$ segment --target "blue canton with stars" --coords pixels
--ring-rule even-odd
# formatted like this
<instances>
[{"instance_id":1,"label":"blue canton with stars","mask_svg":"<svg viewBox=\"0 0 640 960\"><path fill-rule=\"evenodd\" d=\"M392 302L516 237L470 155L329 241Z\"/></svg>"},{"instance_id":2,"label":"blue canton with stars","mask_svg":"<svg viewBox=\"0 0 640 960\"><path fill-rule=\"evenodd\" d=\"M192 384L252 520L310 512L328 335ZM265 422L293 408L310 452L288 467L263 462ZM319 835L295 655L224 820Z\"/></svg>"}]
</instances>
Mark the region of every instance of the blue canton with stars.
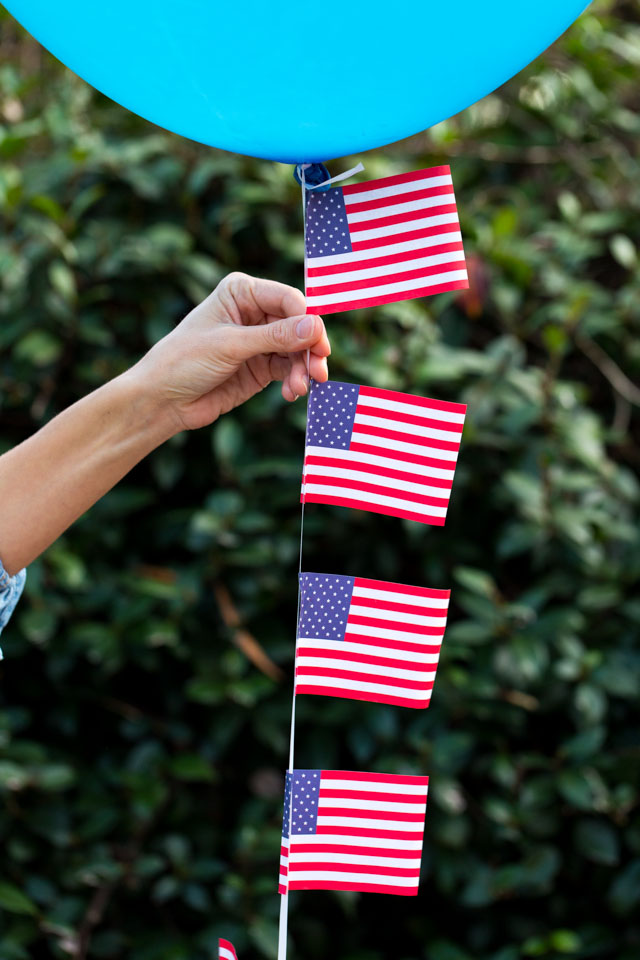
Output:
<instances>
[{"instance_id":1,"label":"blue canton with stars","mask_svg":"<svg viewBox=\"0 0 640 960\"><path fill-rule=\"evenodd\" d=\"M289 804L293 793L293 807L291 813L291 831L293 835L302 834L315 834L317 826L321 770L294 770L292 774L287 772L286 779L282 837L289 838ZM291 789L291 781L293 777L293 791Z\"/></svg>"},{"instance_id":2,"label":"blue canton with stars","mask_svg":"<svg viewBox=\"0 0 640 960\"><path fill-rule=\"evenodd\" d=\"M300 573L301 598L298 637L303 640L306 638L342 641L345 635L355 578L346 576L309 573Z\"/></svg>"},{"instance_id":3,"label":"blue canton with stars","mask_svg":"<svg viewBox=\"0 0 640 960\"><path fill-rule=\"evenodd\" d=\"M312 381L311 385L308 412L307 445L314 446L334 447L349 450L360 387L357 385L328 381L322 384Z\"/></svg>"},{"instance_id":4,"label":"blue canton with stars","mask_svg":"<svg viewBox=\"0 0 640 960\"><path fill-rule=\"evenodd\" d=\"M342 188L333 188L325 192L309 192L307 196L306 219L306 251L308 257L319 257L352 252L352 248L343 193Z\"/></svg>"}]
</instances>

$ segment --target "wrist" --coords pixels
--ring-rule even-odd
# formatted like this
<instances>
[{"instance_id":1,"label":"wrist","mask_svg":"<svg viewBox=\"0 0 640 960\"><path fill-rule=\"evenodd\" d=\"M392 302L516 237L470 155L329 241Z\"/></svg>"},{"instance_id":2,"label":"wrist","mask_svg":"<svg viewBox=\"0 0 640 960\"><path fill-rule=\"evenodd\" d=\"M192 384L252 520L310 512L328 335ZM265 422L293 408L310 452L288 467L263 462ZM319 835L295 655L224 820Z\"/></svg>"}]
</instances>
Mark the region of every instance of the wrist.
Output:
<instances>
[{"instance_id":1,"label":"wrist","mask_svg":"<svg viewBox=\"0 0 640 960\"><path fill-rule=\"evenodd\" d=\"M136 432L143 447L149 452L179 432L184 428L170 400L159 395L157 390L142 373L136 365L110 382L107 386L112 387L120 405L127 411L127 422Z\"/></svg>"}]
</instances>

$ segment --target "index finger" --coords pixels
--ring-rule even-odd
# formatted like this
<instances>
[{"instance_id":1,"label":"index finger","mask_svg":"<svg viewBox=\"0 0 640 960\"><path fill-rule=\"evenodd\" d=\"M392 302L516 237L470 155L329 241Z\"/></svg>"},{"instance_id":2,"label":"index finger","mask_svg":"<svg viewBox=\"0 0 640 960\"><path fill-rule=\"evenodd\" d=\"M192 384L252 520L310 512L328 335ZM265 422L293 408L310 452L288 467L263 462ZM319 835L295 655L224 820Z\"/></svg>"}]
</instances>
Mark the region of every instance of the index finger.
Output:
<instances>
[{"instance_id":1,"label":"index finger","mask_svg":"<svg viewBox=\"0 0 640 960\"><path fill-rule=\"evenodd\" d=\"M302 292L292 286L275 281L261 278L251 278L251 291L256 304L259 309L268 319L277 319L306 314L306 301Z\"/></svg>"}]
</instances>

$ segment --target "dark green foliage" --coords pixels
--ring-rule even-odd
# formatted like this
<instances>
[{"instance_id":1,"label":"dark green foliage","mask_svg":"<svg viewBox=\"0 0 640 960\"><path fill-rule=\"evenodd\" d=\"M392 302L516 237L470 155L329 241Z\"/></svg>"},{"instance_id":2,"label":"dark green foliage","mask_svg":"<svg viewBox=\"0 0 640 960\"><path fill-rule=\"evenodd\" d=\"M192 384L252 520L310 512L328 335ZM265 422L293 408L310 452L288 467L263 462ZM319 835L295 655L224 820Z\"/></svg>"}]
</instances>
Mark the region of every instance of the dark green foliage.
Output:
<instances>
[{"instance_id":1,"label":"dark green foliage","mask_svg":"<svg viewBox=\"0 0 640 960\"><path fill-rule=\"evenodd\" d=\"M420 712L308 697L299 701L298 763L431 774L422 892L417 899L311 893L292 897L291 934L295 960L518 960L529 957L634 960L640 955L640 646L637 386L640 369L640 183L638 95L640 33L634 4L599 3L545 57L497 93L426 135L366 157L367 176L451 161L474 280L470 293L329 318L333 377L467 401L469 413L448 523L443 531L333 508L307 507L304 567L453 588L452 614L431 709ZM274 387L210 429L179 437L154 454L31 568L26 597L4 635L0 837L0 960L77 957L110 960L203 960L215 957L218 933L234 940L242 960L275 956L279 827L291 695L304 403L288 408ZM17 443L63 407L130 364L232 268L300 284L302 248L298 191L289 168L216 153L161 132L100 97L43 54L2 15L0 86L0 379L2 448ZM234 608L249 638L231 627Z\"/></svg>"}]
</instances>

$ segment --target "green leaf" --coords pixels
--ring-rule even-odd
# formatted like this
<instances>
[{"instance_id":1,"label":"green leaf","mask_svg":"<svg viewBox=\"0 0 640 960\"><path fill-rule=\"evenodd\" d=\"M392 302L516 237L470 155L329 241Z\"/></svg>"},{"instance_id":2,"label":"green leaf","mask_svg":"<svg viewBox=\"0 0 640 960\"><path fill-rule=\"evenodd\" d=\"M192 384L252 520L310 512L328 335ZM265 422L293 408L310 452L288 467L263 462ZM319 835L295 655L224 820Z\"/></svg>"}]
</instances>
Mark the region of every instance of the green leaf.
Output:
<instances>
[{"instance_id":1,"label":"green leaf","mask_svg":"<svg viewBox=\"0 0 640 960\"><path fill-rule=\"evenodd\" d=\"M620 915L630 914L636 910L640 904L640 859L636 859L629 864L613 881L610 891L609 896L613 909Z\"/></svg>"},{"instance_id":2,"label":"green leaf","mask_svg":"<svg viewBox=\"0 0 640 960\"><path fill-rule=\"evenodd\" d=\"M58 337L45 330L33 330L20 339L14 350L14 356L16 360L25 361L37 367L45 367L55 362L60 356L62 349L62 344Z\"/></svg>"},{"instance_id":3,"label":"green leaf","mask_svg":"<svg viewBox=\"0 0 640 960\"><path fill-rule=\"evenodd\" d=\"M456 567L453 572L457 581L473 593L485 597L491 598L495 596L496 592L496 586L491 576L484 571L467 567Z\"/></svg>"},{"instance_id":4,"label":"green leaf","mask_svg":"<svg viewBox=\"0 0 640 960\"><path fill-rule=\"evenodd\" d=\"M576 847L588 860L609 866L617 864L619 860L619 852L620 848L618 835L612 825L604 821L598 820L580 820L576 826L574 833L574 839Z\"/></svg>"},{"instance_id":5,"label":"green leaf","mask_svg":"<svg viewBox=\"0 0 640 960\"><path fill-rule=\"evenodd\" d=\"M169 765L169 768L172 774L179 779L187 781L198 781L211 782L214 778L214 772L208 761L203 757L197 754L181 754L172 759Z\"/></svg>"},{"instance_id":6,"label":"green leaf","mask_svg":"<svg viewBox=\"0 0 640 960\"><path fill-rule=\"evenodd\" d=\"M0 907L12 913L21 914L33 915L37 914L38 910L37 906L17 887L7 882L0 881Z\"/></svg>"}]
</instances>

